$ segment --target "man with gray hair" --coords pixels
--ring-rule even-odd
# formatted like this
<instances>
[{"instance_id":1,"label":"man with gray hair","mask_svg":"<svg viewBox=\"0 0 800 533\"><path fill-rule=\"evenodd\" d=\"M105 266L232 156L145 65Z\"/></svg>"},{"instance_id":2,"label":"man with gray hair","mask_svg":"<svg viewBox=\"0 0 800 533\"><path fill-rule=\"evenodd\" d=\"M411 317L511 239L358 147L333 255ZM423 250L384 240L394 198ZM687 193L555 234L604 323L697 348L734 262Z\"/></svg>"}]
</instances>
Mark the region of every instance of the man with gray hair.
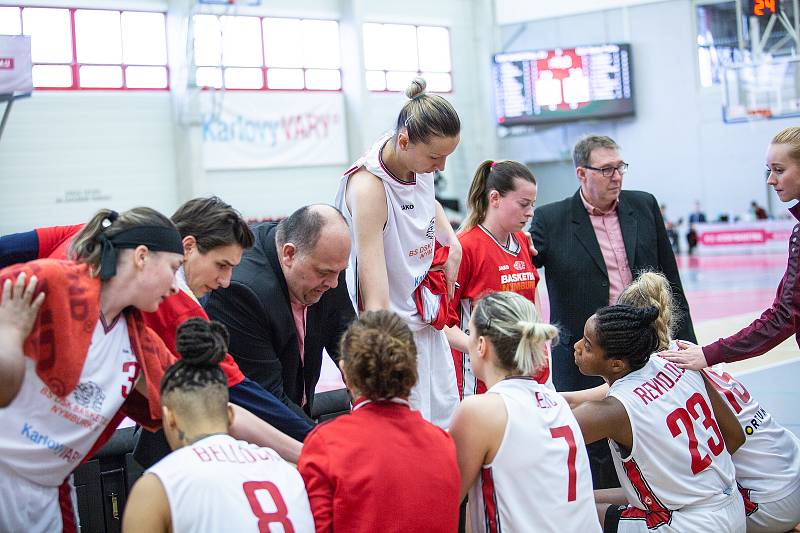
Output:
<instances>
[{"instance_id":1,"label":"man with gray hair","mask_svg":"<svg viewBox=\"0 0 800 533\"><path fill-rule=\"evenodd\" d=\"M560 340L552 349L553 383L558 391L584 390L604 383L601 378L582 375L575 364L573 345L582 338L585 321L600 308L615 303L619 295L638 273L644 270L664 272L672 287L678 321L674 333L675 338L696 342L687 301L684 294L675 259L656 198L647 192L622 190L622 184L628 165L621 157L619 146L608 136L591 135L578 140L573 151L573 159L580 188L573 196L537 209L531 224L531 235L538 254L532 259L537 267L543 268L550 301L550 322L560 327ZM588 446L595 489L619 486L607 443L603 441Z\"/></svg>"},{"instance_id":2,"label":"man with gray hair","mask_svg":"<svg viewBox=\"0 0 800 533\"><path fill-rule=\"evenodd\" d=\"M340 212L332 206L320 204L300 208L280 223L266 222L251 227L255 236L255 245L243 254L241 263L234 268L229 287L214 291L205 306L209 317L224 324L230 332L230 352L244 374L272 393L297 413L309 417L315 388L320 375L324 347L334 360L338 360L338 342L343 332L355 316L344 281L344 271L347 267L351 244L347 223Z\"/></svg>"}]
</instances>

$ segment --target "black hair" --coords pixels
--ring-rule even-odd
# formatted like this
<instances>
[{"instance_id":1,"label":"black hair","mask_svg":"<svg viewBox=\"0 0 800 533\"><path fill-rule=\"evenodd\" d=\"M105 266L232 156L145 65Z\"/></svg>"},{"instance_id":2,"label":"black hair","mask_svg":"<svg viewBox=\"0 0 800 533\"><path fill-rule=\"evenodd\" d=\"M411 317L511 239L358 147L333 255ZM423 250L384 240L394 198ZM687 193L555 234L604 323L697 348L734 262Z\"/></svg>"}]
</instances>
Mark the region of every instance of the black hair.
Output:
<instances>
[{"instance_id":1,"label":"black hair","mask_svg":"<svg viewBox=\"0 0 800 533\"><path fill-rule=\"evenodd\" d=\"M174 391L187 392L193 392L213 386L223 386L227 396L227 381L225 375L219 365L227 353L229 337L227 329L220 323L195 317L189 319L178 327L176 341L176 349L182 357L166 371L161 381L160 389L162 397Z\"/></svg>"},{"instance_id":2,"label":"black hair","mask_svg":"<svg viewBox=\"0 0 800 533\"><path fill-rule=\"evenodd\" d=\"M651 355L659 348L659 337L655 325L659 312L657 308L652 306L640 308L622 304L600 308L595 315L595 331L597 338L597 343L605 352L607 359L627 360L632 371L642 368L648 361Z\"/></svg>"},{"instance_id":3,"label":"black hair","mask_svg":"<svg viewBox=\"0 0 800 533\"><path fill-rule=\"evenodd\" d=\"M178 229L182 238L193 236L201 253L205 253L217 247L237 244L244 249L252 247L254 242L254 235L239 212L216 196L205 198L196 198L188 201L178 208L171 218Z\"/></svg>"}]
</instances>

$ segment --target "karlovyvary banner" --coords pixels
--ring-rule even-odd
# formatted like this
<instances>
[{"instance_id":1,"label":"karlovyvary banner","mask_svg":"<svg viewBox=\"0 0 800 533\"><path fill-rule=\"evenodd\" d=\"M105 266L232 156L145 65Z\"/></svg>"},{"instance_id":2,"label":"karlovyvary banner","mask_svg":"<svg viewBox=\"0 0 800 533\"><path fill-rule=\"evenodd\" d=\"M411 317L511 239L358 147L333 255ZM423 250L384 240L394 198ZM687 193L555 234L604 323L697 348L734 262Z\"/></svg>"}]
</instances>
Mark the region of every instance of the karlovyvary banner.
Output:
<instances>
[{"instance_id":1,"label":"karlovyvary banner","mask_svg":"<svg viewBox=\"0 0 800 533\"><path fill-rule=\"evenodd\" d=\"M347 150L343 95L339 92L292 92L208 91L203 94L201 100L204 166L208 170L243 169L341 164L347 164Z\"/></svg>"}]
</instances>

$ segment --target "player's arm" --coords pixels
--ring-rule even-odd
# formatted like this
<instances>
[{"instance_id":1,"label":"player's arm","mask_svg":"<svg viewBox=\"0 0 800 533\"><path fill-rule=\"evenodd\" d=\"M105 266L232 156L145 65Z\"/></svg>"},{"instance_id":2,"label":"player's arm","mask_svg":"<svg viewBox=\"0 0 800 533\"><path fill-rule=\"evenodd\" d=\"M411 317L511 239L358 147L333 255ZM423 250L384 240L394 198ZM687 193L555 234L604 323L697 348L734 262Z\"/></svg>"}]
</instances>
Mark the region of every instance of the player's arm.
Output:
<instances>
[{"instance_id":1,"label":"player's arm","mask_svg":"<svg viewBox=\"0 0 800 533\"><path fill-rule=\"evenodd\" d=\"M600 401L591 401L583 403L572 411L582 431L586 445L608 437L628 449L632 448L633 440L632 429L626 410L620 401L613 397L608 397Z\"/></svg>"},{"instance_id":2,"label":"player's arm","mask_svg":"<svg viewBox=\"0 0 800 533\"><path fill-rule=\"evenodd\" d=\"M508 418L504 402L500 396L495 394L487 394L467 397L457 409L450 427L449 431L456 444L457 460L461 476L460 501L464 499L470 488L478 477L484 464L490 463L502 440Z\"/></svg>"},{"instance_id":3,"label":"player's arm","mask_svg":"<svg viewBox=\"0 0 800 533\"><path fill-rule=\"evenodd\" d=\"M453 299L455 291L455 286L462 257L462 247L440 203L435 200L435 215L436 237L440 244L445 246L449 246L449 251L448 258L443 268L448 289L448 298Z\"/></svg>"},{"instance_id":4,"label":"player's arm","mask_svg":"<svg viewBox=\"0 0 800 533\"><path fill-rule=\"evenodd\" d=\"M358 285L364 310L380 310L389 308L389 299L388 276L383 241L383 230L388 218L388 210L385 189L379 178L366 171L362 170L350 177L347 185L346 198L348 208L352 214L353 223L354 245L357 250L358 272Z\"/></svg>"},{"instance_id":5,"label":"player's arm","mask_svg":"<svg viewBox=\"0 0 800 533\"><path fill-rule=\"evenodd\" d=\"M739 447L745 443L746 437L740 423L730 408L710 382L708 378L701 372L715 418L720 428L726 448L730 454L733 454Z\"/></svg>"},{"instance_id":6,"label":"player's arm","mask_svg":"<svg viewBox=\"0 0 800 533\"><path fill-rule=\"evenodd\" d=\"M237 405L228 403L235 413L229 432L234 438L264 447L268 447L275 450L284 460L297 464L303 444L283 433L268 423L259 418L246 409Z\"/></svg>"},{"instance_id":7,"label":"player's arm","mask_svg":"<svg viewBox=\"0 0 800 533\"><path fill-rule=\"evenodd\" d=\"M123 533L169 533L171 529L171 515L167 496L160 481L156 475L147 472L136 482L127 501L124 512L122 526Z\"/></svg>"},{"instance_id":8,"label":"player's arm","mask_svg":"<svg viewBox=\"0 0 800 533\"><path fill-rule=\"evenodd\" d=\"M576 391L567 391L559 393L568 401L568 403L571 409L574 409L583 403L590 401L600 401L605 398L609 389L609 385L605 383L594 388Z\"/></svg>"},{"instance_id":9,"label":"player's arm","mask_svg":"<svg viewBox=\"0 0 800 533\"><path fill-rule=\"evenodd\" d=\"M298 465L298 469L303 479L314 519L316 532L320 533L333 531L334 498L335 486L332 476L337 473L331 471L331 464L329 453L336 453L318 432L312 432L307 438Z\"/></svg>"},{"instance_id":10,"label":"player's arm","mask_svg":"<svg viewBox=\"0 0 800 533\"><path fill-rule=\"evenodd\" d=\"M0 407L7 407L14 399L21 388L25 372L25 356L23 350L23 344L32 329L45 296L42 291L34 298L38 278L32 276L26 286L26 273L20 273L15 280L8 278L2 282L2 291L0 303Z\"/></svg>"}]
</instances>

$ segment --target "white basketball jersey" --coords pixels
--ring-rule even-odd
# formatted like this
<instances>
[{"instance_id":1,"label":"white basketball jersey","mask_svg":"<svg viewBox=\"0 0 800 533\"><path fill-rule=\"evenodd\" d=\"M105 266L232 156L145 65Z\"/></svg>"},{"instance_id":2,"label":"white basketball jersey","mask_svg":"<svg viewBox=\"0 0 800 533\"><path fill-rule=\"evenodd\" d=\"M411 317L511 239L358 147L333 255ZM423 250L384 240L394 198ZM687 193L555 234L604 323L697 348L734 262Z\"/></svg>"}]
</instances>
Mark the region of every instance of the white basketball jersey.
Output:
<instances>
[{"instance_id":1,"label":"white basketball jersey","mask_svg":"<svg viewBox=\"0 0 800 533\"><path fill-rule=\"evenodd\" d=\"M403 182L391 174L381 159L381 148L392 139L390 134L379 139L368 152L353 164L342 177L336 199L336 205L344 215L350 227L354 242L346 275L348 290L355 309L361 310L358 280L358 243L354 237L352 214L346 204L346 191L349 178L362 167L382 181L385 190L388 216L383 232L383 242L388 278L390 309L400 315L413 331L419 329L426 324L420 319L412 294L428 272L433 258L435 236L435 197L433 173L415 174L415 182Z\"/></svg>"},{"instance_id":2,"label":"white basketball jersey","mask_svg":"<svg viewBox=\"0 0 800 533\"><path fill-rule=\"evenodd\" d=\"M611 385L608 395L618 399L627 411L633 433L633 446L629 454L621 449L615 441L609 440L617 473L628 500L636 507L653 512L667 512L689 506L723 503L735 488L734 469L730 454L726 450L721 432L714 416L701 374L695 371L686 371L654 354L644 367L628 374Z\"/></svg>"},{"instance_id":3,"label":"white basketball jersey","mask_svg":"<svg viewBox=\"0 0 800 533\"><path fill-rule=\"evenodd\" d=\"M753 398L742 384L721 368L716 367L703 370L709 380L727 402L741 424L746 436L746 442L732 455L738 484L748 493L748 498L755 503L765 503L779 500L790 494L800 486L800 440L791 432L776 422L768 412Z\"/></svg>"},{"instance_id":4,"label":"white basketball jersey","mask_svg":"<svg viewBox=\"0 0 800 533\"><path fill-rule=\"evenodd\" d=\"M503 440L492 463L484 466L478 479L469 491L469 505L473 530L484 533L523 531L552 532L578 531L583 532L601 532L595 508L589 462L581 430L566 401L558 393L528 377L510 377L492 386L487 392L498 394L503 398L508 416Z\"/></svg>"},{"instance_id":5,"label":"white basketball jersey","mask_svg":"<svg viewBox=\"0 0 800 533\"><path fill-rule=\"evenodd\" d=\"M299 472L272 450L237 440L225 433L209 436L173 452L146 471L157 476L165 490L169 503L173 531L225 531L246 532L270 531L277 532L292 531L299 533L314 531L314 522L304 484Z\"/></svg>"},{"instance_id":6,"label":"white basketball jersey","mask_svg":"<svg viewBox=\"0 0 800 533\"><path fill-rule=\"evenodd\" d=\"M8 407L0 409L0 467L42 485L57 486L79 465L121 406L137 381L139 365L131 349L125 317L121 315L107 332L102 321L97 322L77 387L66 397L58 397L43 383L36 373L34 360L26 357L25 376L19 393Z\"/></svg>"}]
</instances>

